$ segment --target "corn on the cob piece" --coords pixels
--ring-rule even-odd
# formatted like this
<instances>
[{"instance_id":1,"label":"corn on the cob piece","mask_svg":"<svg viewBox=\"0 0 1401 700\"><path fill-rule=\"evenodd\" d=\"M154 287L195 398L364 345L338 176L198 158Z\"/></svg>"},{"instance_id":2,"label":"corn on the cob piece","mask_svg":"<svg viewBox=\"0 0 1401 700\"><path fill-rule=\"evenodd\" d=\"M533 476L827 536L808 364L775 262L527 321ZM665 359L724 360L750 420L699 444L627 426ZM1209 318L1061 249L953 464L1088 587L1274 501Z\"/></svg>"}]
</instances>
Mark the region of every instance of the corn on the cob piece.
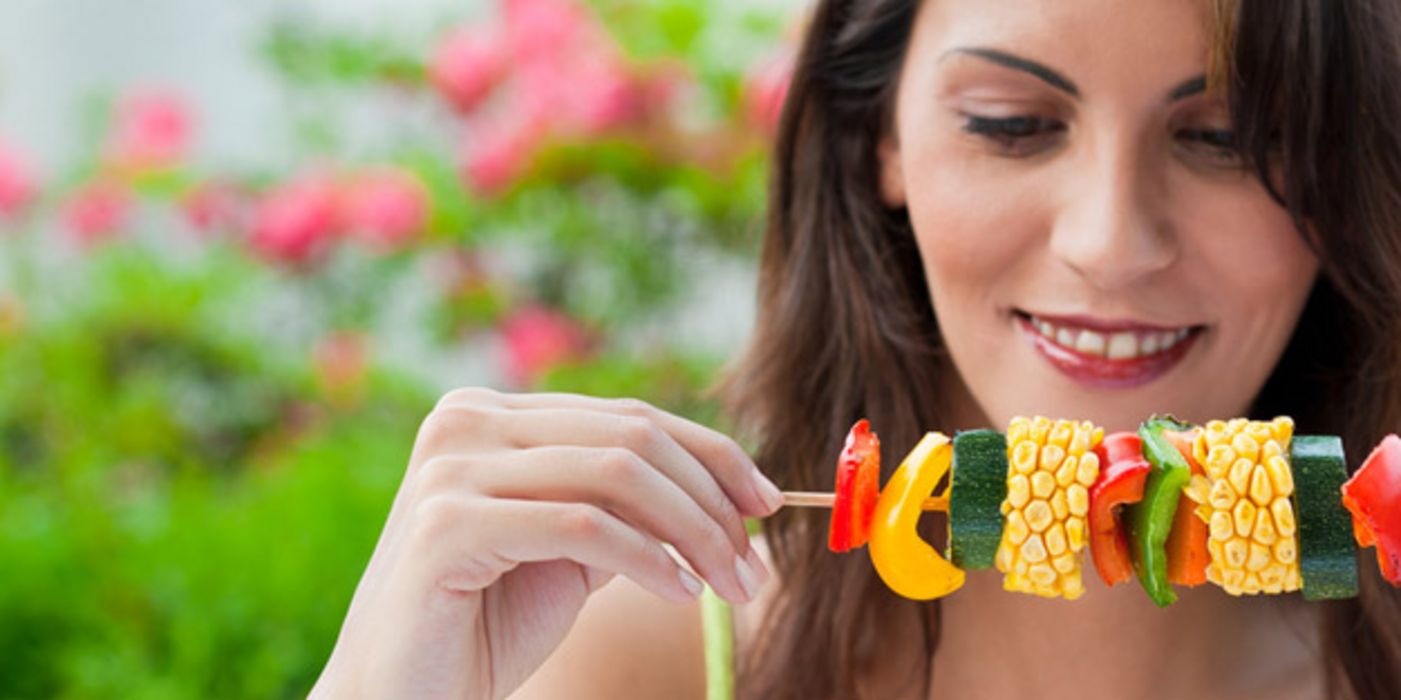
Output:
<instances>
[{"instance_id":1,"label":"corn on the cob piece","mask_svg":"<svg viewBox=\"0 0 1401 700\"><path fill-rule=\"evenodd\" d=\"M1211 559L1206 578L1233 595L1292 592L1301 586L1295 516L1292 501L1294 486L1288 458L1294 423L1286 416L1271 421L1248 421L1244 418L1208 422L1193 441L1193 453L1207 475L1196 475L1183 492L1198 505L1194 513L1209 525L1208 549Z\"/></svg>"},{"instance_id":2,"label":"corn on the cob piece","mask_svg":"<svg viewBox=\"0 0 1401 700\"><path fill-rule=\"evenodd\" d=\"M1008 493L1000 508L1007 519L994 563L1004 575L1004 589L1073 600L1084 594L1081 554L1087 543L1088 490L1098 477L1100 465L1095 449L1103 439L1103 430L1086 421L1051 420L1040 416L1030 419L1018 416L1011 421L1007 435L1008 457Z\"/></svg>"}]
</instances>

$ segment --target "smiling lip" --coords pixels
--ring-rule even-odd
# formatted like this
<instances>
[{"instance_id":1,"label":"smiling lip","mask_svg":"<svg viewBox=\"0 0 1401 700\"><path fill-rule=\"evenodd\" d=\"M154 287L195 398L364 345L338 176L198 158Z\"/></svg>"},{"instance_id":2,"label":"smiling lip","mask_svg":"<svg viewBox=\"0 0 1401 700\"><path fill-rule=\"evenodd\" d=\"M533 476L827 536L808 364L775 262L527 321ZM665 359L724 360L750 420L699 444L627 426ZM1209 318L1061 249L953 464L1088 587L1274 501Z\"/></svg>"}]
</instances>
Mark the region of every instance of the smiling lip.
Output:
<instances>
[{"instance_id":1,"label":"smiling lip","mask_svg":"<svg viewBox=\"0 0 1401 700\"><path fill-rule=\"evenodd\" d=\"M1035 350L1062 373L1081 384L1095 388L1131 388L1151 382L1177 365L1195 342L1203 328L1199 326L1175 328L1129 322L1107 321L1077 316L1035 316L1019 311L1015 314L1018 325ZM1109 358L1102 345L1103 337L1113 334L1133 334L1136 340L1155 339L1137 344L1129 357ZM1083 331L1095 332L1102 342L1097 353L1093 343L1077 348L1077 343L1064 343L1042 332L1049 326L1063 331L1056 333L1063 341L1068 333L1076 337ZM1175 339L1159 350L1157 339L1176 335Z\"/></svg>"}]
</instances>

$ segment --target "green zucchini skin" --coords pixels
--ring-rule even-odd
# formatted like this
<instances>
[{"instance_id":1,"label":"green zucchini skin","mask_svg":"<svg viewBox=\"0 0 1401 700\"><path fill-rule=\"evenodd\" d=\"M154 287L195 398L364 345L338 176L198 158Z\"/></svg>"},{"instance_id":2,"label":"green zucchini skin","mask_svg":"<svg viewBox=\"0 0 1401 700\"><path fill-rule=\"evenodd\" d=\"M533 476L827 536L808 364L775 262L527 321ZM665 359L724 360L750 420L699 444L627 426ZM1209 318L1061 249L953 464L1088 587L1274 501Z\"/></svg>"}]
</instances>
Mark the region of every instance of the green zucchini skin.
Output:
<instances>
[{"instance_id":1,"label":"green zucchini skin","mask_svg":"<svg viewBox=\"0 0 1401 700\"><path fill-rule=\"evenodd\" d=\"M993 568L1005 520L1000 508L1007 495L1007 443L1004 434L993 430L982 429L958 432L954 438L949 510L950 534L949 559L957 567L969 570Z\"/></svg>"},{"instance_id":2,"label":"green zucchini skin","mask_svg":"<svg viewBox=\"0 0 1401 700\"><path fill-rule=\"evenodd\" d=\"M1303 596L1308 600L1346 599L1358 596L1358 582L1356 548L1353 538L1351 517L1341 502L1340 489L1348 477L1341 438L1334 436L1294 436L1291 442L1290 455L1291 474L1295 484L1293 499L1297 522L1298 551Z\"/></svg>"}]
</instances>

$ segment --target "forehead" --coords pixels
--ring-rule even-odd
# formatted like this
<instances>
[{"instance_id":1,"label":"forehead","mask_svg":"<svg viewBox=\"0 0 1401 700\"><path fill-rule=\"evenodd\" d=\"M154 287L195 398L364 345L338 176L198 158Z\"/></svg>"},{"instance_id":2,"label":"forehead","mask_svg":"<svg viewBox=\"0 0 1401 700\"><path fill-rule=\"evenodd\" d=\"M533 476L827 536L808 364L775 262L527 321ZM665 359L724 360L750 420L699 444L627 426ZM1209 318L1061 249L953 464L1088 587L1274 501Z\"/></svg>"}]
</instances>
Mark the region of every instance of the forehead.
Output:
<instances>
[{"instance_id":1,"label":"forehead","mask_svg":"<svg viewBox=\"0 0 1401 700\"><path fill-rule=\"evenodd\" d=\"M1207 14L1204 0L924 0L917 16L911 40L910 57L926 66L948 56L948 52L959 47L991 47L1028 57L1061 71L1080 85L1089 99L1096 91L1139 85L1155 90L1205 70L1209 48Z\"/></svg>"}]
</instances>

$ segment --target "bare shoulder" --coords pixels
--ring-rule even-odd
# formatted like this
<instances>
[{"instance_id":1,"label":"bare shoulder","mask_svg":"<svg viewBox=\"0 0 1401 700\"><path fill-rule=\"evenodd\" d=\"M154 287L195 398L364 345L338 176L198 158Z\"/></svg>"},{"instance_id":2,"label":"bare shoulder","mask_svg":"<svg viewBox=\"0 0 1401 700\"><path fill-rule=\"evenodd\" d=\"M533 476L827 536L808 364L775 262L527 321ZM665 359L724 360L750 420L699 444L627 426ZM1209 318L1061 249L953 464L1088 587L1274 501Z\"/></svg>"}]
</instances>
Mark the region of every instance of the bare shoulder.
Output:
<instances>
[{"instance_id":1,"label":"bare shoulder","mask_svg":"<svg viewBox=\"0 0 1401 700\"><path fill-rule=\"evenodd\" d=\"M699 698L705 697L705 668L700 603L679 604L663 600L624 577L617 576L591 596L561 646L513 696L513 700L554 699L564 697L582 699L632 697ZM734 607L735 633L741 654L756 625L762 610L777 586L772 578L753 604ZM770 557L760 537L752 540L767 565Z\"/></svg>"}]
</instances>

